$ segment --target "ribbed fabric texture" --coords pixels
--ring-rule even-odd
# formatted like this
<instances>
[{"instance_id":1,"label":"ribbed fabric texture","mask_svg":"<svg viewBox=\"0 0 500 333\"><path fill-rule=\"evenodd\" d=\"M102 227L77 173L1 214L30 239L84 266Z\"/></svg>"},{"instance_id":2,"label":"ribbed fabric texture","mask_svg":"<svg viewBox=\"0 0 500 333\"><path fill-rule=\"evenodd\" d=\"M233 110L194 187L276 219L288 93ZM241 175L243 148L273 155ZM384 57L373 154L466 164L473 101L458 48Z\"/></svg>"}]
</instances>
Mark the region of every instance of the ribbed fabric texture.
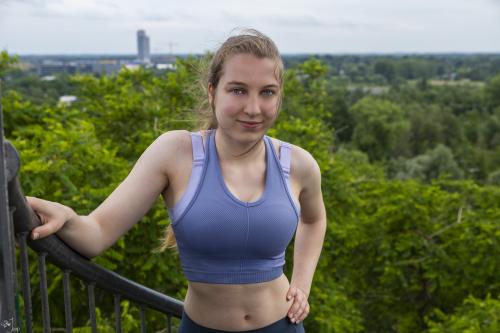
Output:
<instances>
[{"instance_id":1,"label":"ribbed fabric texture","mask_svg":"<svg viewBox=\"0 0 500 333\"><path fill-rule=\"evenodd\" d=\"M282 274L285 261L285 251L295 232L299 217L299 208L292 198L284 169L277 157L269 137L264 137L266 152L266 174L265 189L261 197L255 202L244 202L235 197L225 185L216 151L215 140L215 130L208 133L203 163L195 167L199 159L200 143L193 135L193 169L187 190L177 205L169 210L178 247L181 262L186 278L191 281L232 284L255 283L267 281L277 278Z\"/></svg>"}]
</instances>

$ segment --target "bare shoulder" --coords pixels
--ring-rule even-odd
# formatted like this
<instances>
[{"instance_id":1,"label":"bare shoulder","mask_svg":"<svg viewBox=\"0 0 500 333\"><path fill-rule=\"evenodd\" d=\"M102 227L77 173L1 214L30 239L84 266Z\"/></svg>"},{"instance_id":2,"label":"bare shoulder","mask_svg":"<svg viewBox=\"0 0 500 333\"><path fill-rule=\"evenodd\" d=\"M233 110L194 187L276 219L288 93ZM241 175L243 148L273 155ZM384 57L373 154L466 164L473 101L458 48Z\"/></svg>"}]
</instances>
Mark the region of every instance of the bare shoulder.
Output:
<instances>
[{"instance_id":1,"label":"bare shoulder","mask_svg":"<svg viewBox=\"0 0 500 333\"><path fill-rule=\"evenodd\" d=\"M291 149L291 162L290 171L291 177L304 187L307 186L307 182L315 182L320 181L321 175L320 169L318 164L314 157L308 151L301 147L290 143ZM280 141L275 138L271 138L275 149L279 153L279 149Z\"/></svg>"},{"instance_id":2,"label":"bare shoulder","mask_svg":"<svg viewBox=\"0 0 500 333\"><path fill-rule=\"evenodd\" d=\"M162 134L154 141L152 145L159 145L163 148L176 148L174 147L181 148L190 147L190 143L191 141L190 136L190 132L186 130L172 130Z\"/></svg>"},{"instance_id":3,"label":"bare shoulder","mask_svg":"<svg viewBox=\"0 0 500 333\"><path fill-rule=\"evenodd\" d=\"M165 172L176 166L178 162L180 162L187 158L190 158L192 153L190 132L183 130L175 130L173 131L169 131L162 134L153 141L150 146L146 149L141 158L145 158L149 161L159 165Z\"/></svg>"},{"instance_id":4,"label":"bare shoulder","mask_svg":"<svg viewBox=\"0 0 500 333\"><path fill-rule=\"evenodd\" d=\"M320 169L318 164L314 157L306 150L296 145L292 145L291 171L291 172L295 172L298 178L305 177L309 177L315 175L320 177Z\"/></svg>"},{"instance_id":5,"label":"bare shoulder","mask_svg":"<svg viewBox=\"0 0 500 333\"><path fill-rule=\"evenodd\" d=\"M191 149L191 145L190 132L183 130L172 130L174 131L169 131L162 134L152 143L148 149L153 150L161 155L167 155L171 153L188 153Z\"/></svg>"}]
</instances>

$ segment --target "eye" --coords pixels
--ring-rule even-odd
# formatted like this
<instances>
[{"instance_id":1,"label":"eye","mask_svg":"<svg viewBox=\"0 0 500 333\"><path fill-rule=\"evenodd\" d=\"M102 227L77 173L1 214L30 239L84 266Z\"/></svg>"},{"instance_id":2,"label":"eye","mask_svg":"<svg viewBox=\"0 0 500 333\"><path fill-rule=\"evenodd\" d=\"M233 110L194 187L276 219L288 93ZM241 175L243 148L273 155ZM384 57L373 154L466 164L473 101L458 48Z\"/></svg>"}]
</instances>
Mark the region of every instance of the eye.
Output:
<instances>
[{"instance_id":1,"label":"eye","mask_svg":"<svg viewBox=\"0 0 500 333\"><path fill-rule=\"evenodd\" d=\"M232 88L231 87L230 92L235 95L240 95L244 94L244 90L241 88Z\"/></svg>"},{"instance_id":2,"label":"eye","mask_svg":"<svg viewBox=\"0 0 500 333\"><path fill-rule=\"evenodd\" d=\"M274 90L270 89L266 89L262 91L262 93L264 96L269 97L274 95L277 93Z\"/></svg>"}]
</instances>

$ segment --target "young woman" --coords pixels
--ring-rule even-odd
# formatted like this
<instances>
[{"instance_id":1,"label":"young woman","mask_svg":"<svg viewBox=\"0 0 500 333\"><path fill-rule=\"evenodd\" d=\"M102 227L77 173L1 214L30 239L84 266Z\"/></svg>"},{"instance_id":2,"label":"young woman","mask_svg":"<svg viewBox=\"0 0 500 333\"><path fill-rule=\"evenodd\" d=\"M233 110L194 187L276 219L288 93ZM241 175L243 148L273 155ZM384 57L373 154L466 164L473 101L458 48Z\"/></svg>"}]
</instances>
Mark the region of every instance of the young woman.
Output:
<instances>
[{"instance_id":1,"label":"young woman","mask_svg":"<svg viewBox=\"0 0 500 333\"><path fill-rule=\"evenodd\" d=\"M215 53L210 66L206 86L210 117L205 130L195 133L184 131L171 131L160 136L143 153L128 176L99 207L87 216L79 216L68 206L31 197L27 200L41 217L43 225L34 229L31 236L35 239L56 233L76 250L89 257L97 256L109 247L147 213L159 194L163 196L171 218L164 247L177 246L188 287L179 333L210 332L304 332L303 321L310 311L308 298L314 273L321 251L326 228L326 217L321 190L321 177L318 165L308 151L265 135L275 121L281 105L284 69L280 55L272 40L255 30L248 30L238 35L228 38ZM295 233L293 272L290 283L283 272L285 250Z\"/></svg>"}]
</instances>

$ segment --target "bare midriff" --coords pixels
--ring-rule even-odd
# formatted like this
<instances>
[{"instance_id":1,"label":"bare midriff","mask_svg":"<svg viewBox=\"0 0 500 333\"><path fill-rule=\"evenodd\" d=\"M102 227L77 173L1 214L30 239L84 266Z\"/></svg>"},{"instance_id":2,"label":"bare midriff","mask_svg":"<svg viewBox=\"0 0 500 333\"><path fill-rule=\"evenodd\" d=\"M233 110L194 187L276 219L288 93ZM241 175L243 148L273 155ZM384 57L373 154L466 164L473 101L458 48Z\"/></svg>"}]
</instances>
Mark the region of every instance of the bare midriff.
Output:
<instances>
[{"instance_id":1,"label":"bare midriff","mask_svg":"<svg viewBox=\"0 0 500 333\"><path fill-rule=\"evenodd\" d=\"M212 284L189 281L184 305L184 309L188 316L199 325L210 328L227 331L243 331L261 328L270 325L286 316L293 300L287 301L286 297L289 287L288 278L283 274L278 278L267 282L248 284Z\"/></svg>"}]
</instances>

